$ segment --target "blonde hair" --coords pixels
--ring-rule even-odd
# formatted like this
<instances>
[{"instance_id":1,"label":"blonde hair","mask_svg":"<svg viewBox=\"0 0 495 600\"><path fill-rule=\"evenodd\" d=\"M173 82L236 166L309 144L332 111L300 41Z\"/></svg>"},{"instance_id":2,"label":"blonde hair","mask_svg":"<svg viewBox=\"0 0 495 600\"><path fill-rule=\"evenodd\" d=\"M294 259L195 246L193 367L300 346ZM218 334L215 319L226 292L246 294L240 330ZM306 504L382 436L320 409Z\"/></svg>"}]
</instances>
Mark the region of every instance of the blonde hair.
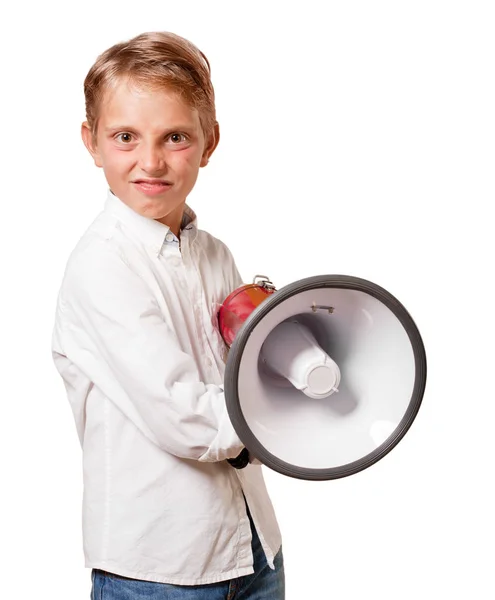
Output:
<instances>
[{"instance_id":1,"label":"blonde hair","mask_svg":"<svg viewBox=\"0 0 495 600\"><path fill-rule=\"evenodd\" d=\"M123 79L147 89L170 89L184 99L190 106L198 110L203 132L207 138L212 133L216 122L215 100L212 82L210 65L206 57L197 47L187 40L171 32L147 32L139 35L128 41L116 44L101 54L89 71L84 82L84 89L86 108L86 119L95 139L97 134L99 112L102 100L106 91Z\"/></svg>"}]
</instances>

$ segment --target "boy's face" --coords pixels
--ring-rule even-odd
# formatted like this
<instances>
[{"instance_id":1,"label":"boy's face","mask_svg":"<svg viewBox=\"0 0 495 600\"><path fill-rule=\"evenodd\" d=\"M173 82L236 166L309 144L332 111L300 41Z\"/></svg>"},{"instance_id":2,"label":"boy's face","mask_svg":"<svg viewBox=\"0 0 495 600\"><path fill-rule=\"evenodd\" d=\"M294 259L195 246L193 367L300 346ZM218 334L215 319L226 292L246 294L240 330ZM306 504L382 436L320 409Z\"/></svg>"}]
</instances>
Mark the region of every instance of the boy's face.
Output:
<instances>
[{"instance_id":1,"label":"boy's face","mask_svg":"<svg viewBox=\"0 0 495 600\"><path fill-rule=\"evenodd\" d=\"M198 113L170 90L149 90L138 88L122 80L113 89L106 93L100 107L97 135L94 140L86 121L82 126L83 141L93 157L96 165L103 168L109 187L118 198L139 214L165 223L178 235L184 204L197 179L199 168L206 165L218 142L218 125L210 140L205 140Z\"/></svg>"}]
</instances>

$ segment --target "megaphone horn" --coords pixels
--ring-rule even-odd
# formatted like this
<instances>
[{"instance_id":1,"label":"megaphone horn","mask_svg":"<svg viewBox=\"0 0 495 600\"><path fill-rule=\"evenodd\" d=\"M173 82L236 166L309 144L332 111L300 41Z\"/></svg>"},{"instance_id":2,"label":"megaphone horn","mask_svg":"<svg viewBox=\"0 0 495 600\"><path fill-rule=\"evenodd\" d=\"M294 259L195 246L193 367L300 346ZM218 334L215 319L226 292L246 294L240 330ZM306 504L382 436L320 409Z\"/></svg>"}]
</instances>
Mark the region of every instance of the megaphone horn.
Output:
<instances>
[{"instance_id":1,"label":"megaphone horn","mask_svg":"<svg viewBox=\"0 0 495 600\"><path fill-rule=\"evenodd\" d=\"M253 284L241 286L226 298L218 314L220 331L230 350L225 371L225 394L228 412L234 428L250 453L268 467L282 474L300 479L326 480L349 476L371 466L393 449L408 431L421 405L426 383L426 354L418 329L403 305L386 290L367 280L344 275L322 275L299 280L277 291L266 276L256 276Z\"/></svg>"}]
</instances>

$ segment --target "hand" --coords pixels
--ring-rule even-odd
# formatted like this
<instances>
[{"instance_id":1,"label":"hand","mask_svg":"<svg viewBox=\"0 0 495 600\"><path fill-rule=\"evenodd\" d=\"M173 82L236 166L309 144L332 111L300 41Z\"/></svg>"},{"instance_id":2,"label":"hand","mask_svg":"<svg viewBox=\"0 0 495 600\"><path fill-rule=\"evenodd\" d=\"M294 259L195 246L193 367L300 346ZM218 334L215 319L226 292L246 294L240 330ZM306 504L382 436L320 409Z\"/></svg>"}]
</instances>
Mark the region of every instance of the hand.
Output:
<instances>
[{"instance_id":1,"label":"hand","mask_svg":"<svg viewBox=\"0 0 495 600\"><path fill-rule=\"evenodd\" d=\"M245 447L241 452L236 458L232 459L226 459L234 468L239 469L245 468L250 462L250 457L249 452Z\"/></svg>"}]
</instances>

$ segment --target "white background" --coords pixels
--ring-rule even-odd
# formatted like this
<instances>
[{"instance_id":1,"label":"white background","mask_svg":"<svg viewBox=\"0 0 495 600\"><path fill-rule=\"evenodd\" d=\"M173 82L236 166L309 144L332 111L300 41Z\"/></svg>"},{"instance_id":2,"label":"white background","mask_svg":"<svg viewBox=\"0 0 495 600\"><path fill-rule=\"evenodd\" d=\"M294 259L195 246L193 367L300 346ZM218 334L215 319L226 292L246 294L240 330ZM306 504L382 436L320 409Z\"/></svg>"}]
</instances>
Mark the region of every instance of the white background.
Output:
<instances>
[{"instance_id":1,"label":"white background","mask_svg":"<svg viewBox=\"0 0 495 600\"><path fill-rule=\"evenodd\" d=\"M171 30L192 40L211 59L222 141L190 198L201 225L230 245L245 281L260 272L268 274L279 287L310 275L340 273L367 278L388 289L405 305L421 331L428 355L429 377L422 408L408 435L383 461L352 477L324 483L296 481L264 469L284 537L288 600L353 599L489 598L493 592L494 496L494 353L493 228L495 118L495 23L493 3L480 1L216 2L15 2L3 8L1 44L1 332L1 482L2 596L14 599L86 600L89 596L89 572L83 568L81 529L81 451L63 385L51 361L50 342L55 301L68 253L105 202L106 184L81 143L78 130L84 117L82 81L97 55L111 45L147 30Z\"/></svg>"}]
</instances>

